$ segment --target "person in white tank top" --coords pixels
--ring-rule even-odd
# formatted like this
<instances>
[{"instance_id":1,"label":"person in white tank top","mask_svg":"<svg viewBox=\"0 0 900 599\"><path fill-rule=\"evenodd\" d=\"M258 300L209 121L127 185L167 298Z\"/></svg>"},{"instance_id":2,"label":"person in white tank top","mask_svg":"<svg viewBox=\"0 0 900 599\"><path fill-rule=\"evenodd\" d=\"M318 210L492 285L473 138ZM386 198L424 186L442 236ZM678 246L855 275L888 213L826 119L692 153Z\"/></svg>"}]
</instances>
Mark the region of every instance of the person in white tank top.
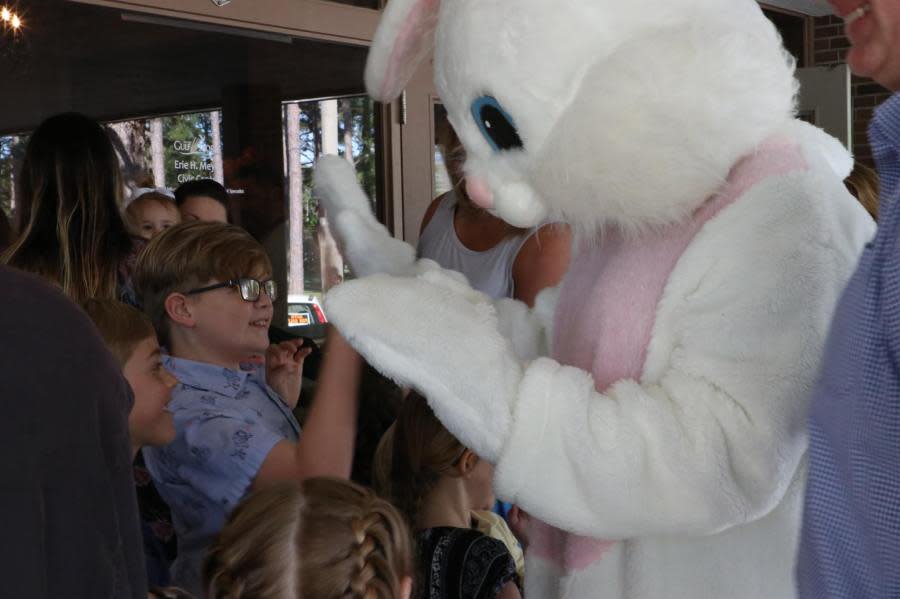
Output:
<instances>
[{"instance_id":1,"label":"person in white tank top","mask_svg":"<svg viewBox=\"0 0 900 599\"><path fill-rule=\"evenodd\" d=\"M531 229L515 228L472 203L466 195L462 167L465 157L461 144L454 131L448 125L442 136L446 138L441 145L450 150L444 152L446 165L454 188L432 201L423 219L417 250L418 257L430 258L445 268L456 270L464 274L474 288L496 299L507 297L520 300L532 307L538 293L544 288L556 286L567 269L571 250L571 235L567 225L547 224Z\"/></svg>"}]
</instances>

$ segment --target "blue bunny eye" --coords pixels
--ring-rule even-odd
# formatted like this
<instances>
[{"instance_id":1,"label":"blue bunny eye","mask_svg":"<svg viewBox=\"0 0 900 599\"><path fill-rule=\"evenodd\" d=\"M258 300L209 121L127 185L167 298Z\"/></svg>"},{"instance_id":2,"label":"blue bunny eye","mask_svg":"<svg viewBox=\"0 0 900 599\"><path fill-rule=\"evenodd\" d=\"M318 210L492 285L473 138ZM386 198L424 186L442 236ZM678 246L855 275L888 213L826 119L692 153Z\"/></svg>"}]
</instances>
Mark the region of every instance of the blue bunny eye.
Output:
<instances>
[{"instance_id":1,"label":"blue bunny eye","mask_svg":"<svg viewBox=\"0 0 900 599\"><path fill-rule=\"evenodd\" d=\"M495 151L503 151L524 147L518 134L517 129L511 117L504 109L496 99L490 96L481 96L472 103L471 112L475 121L485 138Z\"/></svg>"}]
</instances>

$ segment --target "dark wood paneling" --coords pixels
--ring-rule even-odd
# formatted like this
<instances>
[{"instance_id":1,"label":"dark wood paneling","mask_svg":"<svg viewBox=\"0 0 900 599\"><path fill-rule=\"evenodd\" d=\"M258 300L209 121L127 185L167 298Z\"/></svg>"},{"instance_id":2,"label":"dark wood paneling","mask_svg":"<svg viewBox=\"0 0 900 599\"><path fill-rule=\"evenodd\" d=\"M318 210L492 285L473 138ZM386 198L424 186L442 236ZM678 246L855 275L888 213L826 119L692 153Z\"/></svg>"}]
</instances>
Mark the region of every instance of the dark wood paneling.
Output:
<instances>
[{"instance_id":1,"label":"dark wood paneling","mask_svg":"<svg viewBox=\"0 0 900 599\"><path fill-rule=\"evenodd\" d=\"M224 89L242 85L278 87L286 100L363 93L362 76L367 48L295 39L291 44L248 37L246 32L222 33L193 30L153 24L123 21L119 11L57 0L30 0L17 3L27 25L18 41L5 43L0 50L0 134L30 130L49 115L72 109L102 120L151 115L220 106Z\"/></svg>"}]
</instances>

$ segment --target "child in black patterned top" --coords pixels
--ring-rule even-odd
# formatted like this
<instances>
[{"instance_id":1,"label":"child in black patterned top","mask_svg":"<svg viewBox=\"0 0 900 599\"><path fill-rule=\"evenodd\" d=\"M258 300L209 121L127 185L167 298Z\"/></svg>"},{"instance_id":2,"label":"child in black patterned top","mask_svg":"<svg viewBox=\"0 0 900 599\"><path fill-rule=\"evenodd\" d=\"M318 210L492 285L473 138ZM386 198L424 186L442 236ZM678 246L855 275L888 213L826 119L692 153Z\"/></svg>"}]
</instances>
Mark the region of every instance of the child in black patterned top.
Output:
<instances>
[{"instance_id":1,"label":"child in black patterned top","mask_svg":"<svg viewBox=\"0 0 900 599\"><path fill-rule=\"evenodd\" d=\"M399 507L414 529L417 543L417 563L413 597L417 599L518 599L520 595L514 559L503 543L480 532L474 527L472 512L490 508L494 501L492 486L493 467L465 447L443 427L420 394L412 393L403 403L397 421L386 434L376 454L376 488Z\"/></svg>"}]
</instances>

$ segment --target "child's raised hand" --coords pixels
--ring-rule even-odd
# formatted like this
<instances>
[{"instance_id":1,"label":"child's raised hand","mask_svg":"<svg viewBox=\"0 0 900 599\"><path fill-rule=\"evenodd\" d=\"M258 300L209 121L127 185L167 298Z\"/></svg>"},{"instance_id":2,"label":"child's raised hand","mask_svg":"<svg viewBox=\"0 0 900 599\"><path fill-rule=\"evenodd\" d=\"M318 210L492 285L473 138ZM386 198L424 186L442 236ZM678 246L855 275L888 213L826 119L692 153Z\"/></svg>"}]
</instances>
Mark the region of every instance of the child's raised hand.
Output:
<instances>
[{"instance_id":1,"label":"child's raised hand","mask_svg":"<svg viewBox=\"0 0 900 599\"><path fill-rule=\"evenodd\" d=\"M409 274L416 260L415 249L407 243L392 237L389 231L375 218L369 200L359 185L354 168L345 159L335 156L324 156L317 161L314 173L315 194L328 215L331 229L341 249L341 253L350 265L358 278L381 272L399 275Z\"/></svg>"},{"instance_id":2,"label":"child's raised hand","mask_svg":"<svg viewBox=\"0 0 900 599\"><path fill-rule=\"evenodd\" d=\"M270 345L267 350L265 359L266 365L266 381L282 398L292 409L298 402L301 385L301 379L304 359L311 353L312 348L302 347L303 340L297 339Z\"/></svg>"}]
</instances>

